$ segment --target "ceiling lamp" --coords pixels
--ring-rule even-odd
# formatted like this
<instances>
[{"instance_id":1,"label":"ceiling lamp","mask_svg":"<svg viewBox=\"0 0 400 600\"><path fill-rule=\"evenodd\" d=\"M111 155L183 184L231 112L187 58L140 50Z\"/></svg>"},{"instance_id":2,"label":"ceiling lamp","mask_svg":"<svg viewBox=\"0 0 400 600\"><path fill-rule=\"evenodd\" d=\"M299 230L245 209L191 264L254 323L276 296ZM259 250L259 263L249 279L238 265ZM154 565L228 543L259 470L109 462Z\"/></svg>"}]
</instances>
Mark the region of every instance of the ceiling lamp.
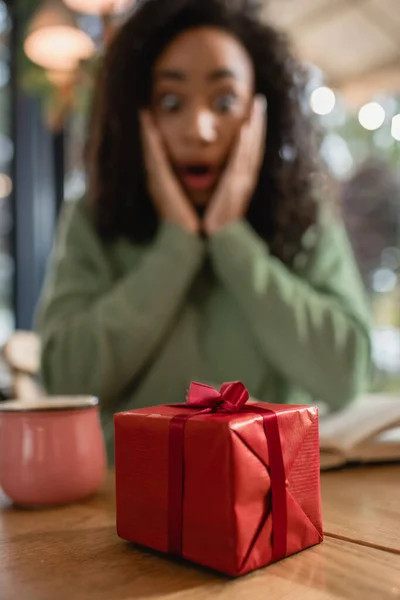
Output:
<instances>
[{"instance_id":1,"label":"ceiling lamp","mask_svg":"<svg viewBox=\"0 0 400 600\"><path fill-rule=\"evenodd\" d=\"M95 53L95 45L89 36L78 28L71 13L59 0L49 0L42 4L34 15L24 45L24 49L29 59L43 68L59 71L70 71L75 69L80 61L90 58Z\"/></svg>"},{"instance_id":2,"label":"ceiling lamp","mask_svg":"<svg viewBox=\"0 0 400 600\"><path fill-rule=\"evenodd\" d=\"M126 11L133 6L136 0L64 0L65 4L70 8L77 12L89 14L104 15L104 14L121 13Z\"/></svg>"},{"instance_id":3,"label":"ceiling lamp","mask_svg":"<svg viewBox=\"0 0 400 600\"><path fill-rule=\"evenodd\" d=\"M70 86L75 82L76 78L76 71L62 71L46 70L46 76L48 80L51 84L57 88L65 89Z\"/></svg>"}]
</instances>

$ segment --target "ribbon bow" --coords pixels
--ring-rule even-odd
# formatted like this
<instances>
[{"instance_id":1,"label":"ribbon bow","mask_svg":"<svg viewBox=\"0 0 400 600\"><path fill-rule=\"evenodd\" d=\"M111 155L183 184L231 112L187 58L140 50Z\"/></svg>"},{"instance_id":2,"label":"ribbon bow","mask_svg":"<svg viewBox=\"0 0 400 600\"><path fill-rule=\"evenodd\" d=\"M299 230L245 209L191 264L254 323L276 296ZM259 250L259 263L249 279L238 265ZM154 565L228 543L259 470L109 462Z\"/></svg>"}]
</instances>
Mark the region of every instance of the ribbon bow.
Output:
<instances>
[{"instance_id":1,"label":"ribbon bow","mask_svg":"<svg viewBox=\"0 0 400 600\"><path fill-rule=\"evenodd\" d=\"M207 412L223 411L231 413L239 412L249 399L249 394L242 382L236 381L237 382L225 383L221 386L220 391L209 386L195 382L191 383L186 400L189 405L194 408L210 409Z\"/></svg>"}]
</instances>

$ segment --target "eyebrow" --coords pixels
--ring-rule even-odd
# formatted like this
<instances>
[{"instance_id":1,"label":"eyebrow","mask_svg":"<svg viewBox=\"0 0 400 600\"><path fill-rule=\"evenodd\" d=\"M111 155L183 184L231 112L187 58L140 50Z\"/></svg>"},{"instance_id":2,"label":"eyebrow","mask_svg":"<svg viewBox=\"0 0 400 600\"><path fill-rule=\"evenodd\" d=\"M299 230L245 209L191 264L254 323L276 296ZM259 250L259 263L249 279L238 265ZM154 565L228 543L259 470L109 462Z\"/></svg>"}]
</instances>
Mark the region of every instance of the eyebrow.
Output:
<instances>
[{"instance_id":1,"label":"eyebrow","mask_svg":"<svg viewBox=\"0 0 400 600\"><path fill-rule=\"evenodd\" d=\"M156 78L159 79L166 79L178 81L185 81L187 78L184 72L177 70L171 70L167 69L169 70L161 70L156 72Z\"/></svg>"},{"instance_id":2,"label":"eyebrow","mask_svg":"<svg viewBox=\"0 0 400 600\"><path fill-rule=\"evenodd\" d=\"M187 80L187 76L185 72L177 70L171 69L165 69L156 72L156 77L159 81L164 79L178 81L182 82ZM213 82L218 80L228 78L233 79L237 79L237 75L233 70L227 69L217 69L209 74L208 80Z\"/></svg>"},{"instance_id":3,"label":"eyebrow","mask_svg":"<svg viewBox=\"0 0 400 600\"><path fill-rule=\"evenodd\" d=\"M210 81L215 81L221 79L227 78L236 79L237 77L236 73L232 70L228 69L220 69L213 71L208 77Z\"/></svg>"}]
</instances>

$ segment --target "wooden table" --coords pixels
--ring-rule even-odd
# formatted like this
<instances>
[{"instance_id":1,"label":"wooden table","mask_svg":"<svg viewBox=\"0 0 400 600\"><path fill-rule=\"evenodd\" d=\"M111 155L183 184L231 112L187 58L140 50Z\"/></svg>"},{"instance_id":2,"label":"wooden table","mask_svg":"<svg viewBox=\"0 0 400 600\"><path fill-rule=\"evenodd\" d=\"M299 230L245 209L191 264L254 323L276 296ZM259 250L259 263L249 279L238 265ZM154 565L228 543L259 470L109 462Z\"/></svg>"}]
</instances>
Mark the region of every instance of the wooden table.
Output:
<instances>
[{"instance_id":1,"label":"wooden table","mask_svg":"<svg viewBox=\"0 0 400 600\"><path fill-rule=\"evenodd\" d=\"M155 554L135 549L118 538L115 531L115 511L112 473L108 478L102 493L92 500L73 506L45 511L26 511L15 509L0 499L0 600L126 600L141 599L162 600L316 600L340 599L385 600L400 599L400 509L399 504L400 466L358 469L323 474L322 484L327 536L323 544L238 580L231 580L191 565L175 562Z\"/></svg>"},{"instance_id":2,"label":"wooden table","mask_svg":"<svg viewBox=\"0 0 400 600\"><path fill-rule=\"evenodd\" d=\"M366 468L350 469L322 474L322 491L324 514L324 525L325 533L343 540L348 540L400 554L400 465L386 466L378 466Z\"/></svg>"}]
</instances>

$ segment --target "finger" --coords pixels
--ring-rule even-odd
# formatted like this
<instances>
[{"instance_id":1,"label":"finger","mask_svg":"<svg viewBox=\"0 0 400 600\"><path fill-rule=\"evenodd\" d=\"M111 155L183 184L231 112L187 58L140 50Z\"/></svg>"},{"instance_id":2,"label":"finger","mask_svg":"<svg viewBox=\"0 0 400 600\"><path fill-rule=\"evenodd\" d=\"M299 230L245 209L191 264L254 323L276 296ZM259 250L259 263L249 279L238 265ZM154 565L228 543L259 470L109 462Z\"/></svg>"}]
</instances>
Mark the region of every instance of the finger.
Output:
<instances>
[{"instance_id":1,"label":"finger","mask_svg":"<svg viewBox=\"0 0 400 600\"><path fill-rule=\"evenodd\" d=\"M169 170L169 164L163 145L159 131L154 122L152 115L147 111L143 111L140 116L142 127L142 133L147 169L150 170L156 169L159 171L160 169Z\"/></svg>"},{"instance_id":2,"label":"finger","mask_svg":"<svg viewBox=\"0 0 400 600\"><path fill-rule=\"evenodd\" d=\"M149 140L148 140L150 133L152 125L152 119L151 114L148 112L150 111L142 110L139 115L140 119L141 133L143 139L147 145Z\"/></svg>"},{"instance_id":3,"label":"finger","mask_svg":"<svg viewBox=\"0 0 400 600\"><path fill-rule=\"evenodd\" d=\"M250 121L246 121L242 126L238 133L234 149L232 152L227 168L228 173L235 172L237 173L245 171L247 167L247 160L248 154L250 150Z\"/></svg>"},{"instance_id":4,"label":"finger","mask_svg":"<svg viewBox=\"0 0 400 600\"><path fill-rule=\"evenodd\" d=\"M140 112L141 137L143 150L146 168L150 168L151 162L151 156L152 152L151 150L150 127L150 116L146 111Z\"/></svg>"},{"instance_id":5,"label":"finger","mask_svg":"<svg viewBox=\"0 0 400 600\"><path fill-rule=\"evenodd\" d=\"M252 170L259 165L260 157L264 150L265 128L266 108L266 101L265 97L261 95L257 95L254 100L253 108L250 121L250 134L249 151L247 155L247 160L246 162L247 168Z\"/></svg>"},{"instance_id":6,"label":"finger","mask_svg":"<svg viewBox=\"0 0 400 600\"><path fill-rule=\"evenodd\" d=\"M257 113L255 116L255 132L253 150L254 152L252 165L250 168L260 169L264 157L265 151L267 127L267 102L264 96L258 100Z\"/></svg>"},{"instance_id":7,"label":"finger","mask_svg":"<svg viewBox=\"0 0 400 600\"><path fill-rule=\"evenodd\" d=\"M256 102L254 101L250 116L242 125L238 133L235 144L230 157L219 184L218 190L223 190L230 179L241 180L246 180L249 174L249 165L253 164L254 160L251 156L253 153L252 140L255 136L255 129L259 123L255 120L256 114ZM219 205L219 194L217 193L211 203L210 210L214 204Z\"/></svg>"},{"instance_id":8,"label":"finger","mask_svg":"<svg viewBox=\"0 0 400 600\"><path fill-rule=\"evenodd\" d=\"M236 157L238 166L240 165L241 171L246 171L253 166L255 157L259 152L260 135L262 135L263 127L263 121L266 110L266 100L264 96L260 94L253 99L252 106L248 120L243 124L240 143Z\"/></svg>"},{"instance_id":9,"label":"finger","mask_svg":"<svg viewBox=\"0 0 400 600\"><path fill-rule=\"evenodd\" d=\"M249 135L248 150L245 157L242 158L245 162L245 167L247 172L252 167L254 160L254 149L256 138L257 132L256 132L258 113L259 115L259 106L258 97L256 96L253 101L253 103L249 121Z\"/></svg>"},{"instance_id":10,"label":"finger","mask_svg":"<svg viewBox=\"0 0 400 600\"><path fill-rule=\"evenodd\" d=\"M176 201L184 195L183 189L172 168L163 143L161 134L155 122L153 117L149 111L143 111L140 116L143 134L145 150L145 165L148 179L151 188L158 187L170 190Z\"/></svg>"},{"instance_id":11,"label":"finger","mask_svg":"<svg viewBox=\"0 0 400 600\"><path fill-rule=\"evenodd\" d=\"M159 147L157 131L154 124L153 119L151 115L148 111L144 111L140 114L141 122L142 136L146 150L151 152L153 154L158 155L160 150Z\"/></svg>"}]
</instances>

